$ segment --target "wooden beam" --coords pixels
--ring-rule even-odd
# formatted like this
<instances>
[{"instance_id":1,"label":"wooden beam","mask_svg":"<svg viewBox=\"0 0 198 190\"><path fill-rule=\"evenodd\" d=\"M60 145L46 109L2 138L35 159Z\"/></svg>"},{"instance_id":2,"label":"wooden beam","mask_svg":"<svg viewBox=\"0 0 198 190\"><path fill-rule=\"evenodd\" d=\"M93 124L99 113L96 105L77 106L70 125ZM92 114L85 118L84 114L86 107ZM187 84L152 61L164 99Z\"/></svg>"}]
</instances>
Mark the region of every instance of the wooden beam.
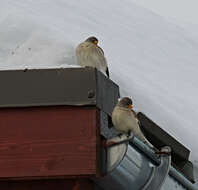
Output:
<instances>
[{"instance_id":1,"label":"wooden beam","mask_svg":"<svg viewBox=\"0 0 198 190\"><path fill-rule=\"evenodd\" d=\"M101 72L94 68L90 67L84 68L63 68L45 69L6 70L0 70L0 85L1 89L0 98L0 108L11 107L21 107L44 106L64 105L65 106L77 106L81 105L88 106L95 106L102 110L110 116L111 116L114 107L119 97L119 87L111 80L102 74Z\"/></svg>"},{"instance_id":2,"label":"wooden beam","mask_svg":"<svg viewBox=\"0 0 198 190\"><path fill-rule=\"evenodd\" d=\"M87 179L69 179L65 180L36 180L28 181L30 180L22 181L12 181L0 182L0 188L3 190L92 190L94 189L94 185L93 182Z\"/></svg>"},{"instance_id":3,"label":"wooden beam","mask_svg":"<svg viewBox=\"0 0 198 190\"><path fill-rule=\"evenodd\" d=\"M93 107L76 107L58 106L56 107L45 107L23 108L14 108L0 109L0 179L7 178L37 178L79 176L85 175L94 176L98 173L97 164L97 149L99 141L99 121L97 108Z\"/></svg>"}]
</instances>

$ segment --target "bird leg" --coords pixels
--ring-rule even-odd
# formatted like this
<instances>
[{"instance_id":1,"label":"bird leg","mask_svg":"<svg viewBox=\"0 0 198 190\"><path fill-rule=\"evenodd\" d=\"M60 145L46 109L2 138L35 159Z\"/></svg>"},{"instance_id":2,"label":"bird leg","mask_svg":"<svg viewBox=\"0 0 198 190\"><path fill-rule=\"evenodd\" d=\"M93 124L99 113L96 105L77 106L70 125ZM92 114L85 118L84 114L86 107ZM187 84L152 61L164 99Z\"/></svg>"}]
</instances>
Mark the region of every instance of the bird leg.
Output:
<instances>
[{"instance_id":1,"label":"bird leg","mask_svg":"<svg viewBox=\"0 0 198 190\"><path fill-rule=\"evenodd\" d=\"M130 129L127 133L127 134L128 139L131 135L131 131Z\"/></svg>"}]
</instances>

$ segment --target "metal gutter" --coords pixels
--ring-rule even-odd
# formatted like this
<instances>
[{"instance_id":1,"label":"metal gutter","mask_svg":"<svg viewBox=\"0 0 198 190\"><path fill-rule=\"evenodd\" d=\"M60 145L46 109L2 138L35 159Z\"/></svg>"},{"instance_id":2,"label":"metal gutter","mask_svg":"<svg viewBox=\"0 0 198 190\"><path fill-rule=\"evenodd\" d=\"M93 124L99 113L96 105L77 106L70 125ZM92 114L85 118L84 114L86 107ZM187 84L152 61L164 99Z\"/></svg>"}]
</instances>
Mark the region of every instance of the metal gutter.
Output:
<instances>
[{"instance_id":1,"label":"metal gutter","mask_svg":"<svg viewBox=\"0 0 198 190\"><path fill-rule=\"evenodd\" d=\"M197 187L194 185L188 180L179 172L173 167L171 166L169 171L169 175L173 177L174 178L185 187L190 190L198 190L198 187Z\"/></svg>"},{"instance_id":2,"label":"metal gutter","mask_svg":"<svg viewBox=\"0 0 198 190\"><path fill-rule=\"evenodd\" d=\"M109 140L107 144L108 146L106 150L107 152L106 154L107 158L106 162L107 174L105 177L99 179L95 179L96 184L100 186L101 188L111 190L128 190L132 189L143 190L153 190L153 189L157 190L161 188L165 181L169 171L171 160L169 155L161 157L157 157L149 148L142 143L138 143L138 139L134 137L125 137L127 138L116 137ZM151 161L150 157L155 160L157 160L159 164L158 166L153 162ZM132 141L133 146L128 146L129 140ZM142 152L147 152L147 156Z\"/></svg>"},{"instance_id":3,"label":"metal gutter","mask_svg":"<svg viewBox=\"0 0 198 190\"><path fill-rule=\"evenodd\" d=\"M101 178L95 178L94 180L97 185L101 188L105 190L107 189L110 190L126 190L135 189L139 190L145 187L147 183L149 183L153 175L153 166L145 156L140 153L134 148L130 146L128 146L127 151L125 155L122 159L118 166L113 169L113 170L103 177ZM113 155L110 147L110 154L112 154L112 158L114 157L114 153Z\"/></svg>"},{"instance_id":4,"label":"metal gutter","mask_svg":"<svg viewBox=\"0 0 198 190\"><path fill-rule=\"evenodd\" d=\"M161 164L160 163L159 157L155 154L154 153L151 149L138 139L135 137L134 137L131 142L131 145L136 147L140 150L141 150L143 154L144 154L148 157L157 165ZM186 178L179 172L174 168L175 167L170 166L169 173L170 176L174 178L185 187L189 190L198 190L198 187L197 187L194 185Z\"/></svg>"},{"instance_id":5,"label":"metal gutter","mask_svg":"<svg viewBox=\"0 0 198 190\"><path fill-rule=\"evenodd\" d=\"M152 150L146 145L144 143L134 136L130 141L130 145L133 147L137 148L147 157L153 162L154 162L155 165L160 165L160 157L155 154L153 150Z\"/></svg>"},{"instance_id":6,"label":"metal gutter","mask_svg":"<svg viewBox=\"0 0 198 190\"><path fill-rule=\"evenodd\" d=\"M124 147L123 153L123 157L117 165L113 165L116 167L104 177L98 179L94 179L95 183L99 186L104 189L113 190L129 190L133 189L142 190L154 190L152 189L159 190L161 189L166 190L173 189L178 189L179 184L179 189L184 190L188 189L189 190L198 190L198 188L194 185L180 173L170 165L171 161L170 160L170 156L164 155L159 156L155 154L153 150L152 150L146 145L135 137L130 138L130 145L126 145L126 152L124 155L125 149ZM111 154L113 159L118 151L115 146L113 146L116 150L114 155L112 150L108 151L108 158ZM118 146L122 146L122 144L118 144Z\"/></svg>"}]
</instances>

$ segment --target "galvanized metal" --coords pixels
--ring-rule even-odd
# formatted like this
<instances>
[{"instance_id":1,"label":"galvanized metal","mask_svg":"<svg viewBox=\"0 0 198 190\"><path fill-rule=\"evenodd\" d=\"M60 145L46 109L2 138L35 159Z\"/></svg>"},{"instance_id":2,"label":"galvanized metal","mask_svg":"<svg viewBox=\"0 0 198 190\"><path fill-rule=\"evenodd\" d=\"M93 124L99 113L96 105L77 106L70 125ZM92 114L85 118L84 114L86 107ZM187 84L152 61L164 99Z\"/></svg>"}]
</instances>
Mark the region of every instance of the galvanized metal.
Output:
<instances>
[{"instance_id":1,"label":"galvanized metal","mask_svg":"<svg viewBox=\"0 0 198 190\"><path fill-rule=\"evenodd\" d=\"M100 179L95 179L96 184L102 189L115 190L132 190L130 189L139 190L151 190L155 189L156 190L160 189L165 190L172 190L176 189L181 190L185 189L192 190L198 190L198 188L196 187L180 173L172 167L170 165L170 158L167 153L167 155L159 157L147 146L135 137L134 137L131 142L125 155L118 166L114 169L109 174L104 177Z\"/></svg>"},{"instance_id":2,"label":"galvanized metal","mask_svg":"<svg viewBox=\"0 0 198 190\"><path fill-rule=\"evenodd\" d=\"M132 146L142 153L144 155L149 158L151 162L155 163L155 165L160 165L160 160L159 156L157 156L154 152L154 150L152 150L146 145L141 141L138 138L134 137L130 142L131 146Z\"/></svg>"},{"instance_id":3,"label":"galvanized metal","mask_svg":"<svg viewBox=\"0 0 198 190\"><path fill-rule=\"evenodd\" d=\"M179 182L175 179L169 175L168 175L163 186L162 186L161 190L189 190L185 187Z\"/></svg>"},{"instance_id":4,"label":"galvanized metal","mask_svg":"<svg viewBox=\"0 0 198 190\"><path fill-rule=\"evenodd\" d=\"M170 169L169 175L172 177L185 187L186 189L191 190L198 190L198 187L194 185L186 178L174 168L172 166Z\"/></svg>"},{"instance_id":5,"label":"galvanized metal","mask_svg":"<svg viewBox=\"0 0 198 190\"><path fill-rule=\"evenodd\" d=\"M96 182L99 186L103 188L108 187L108 190L118 190L123 189L121 190L137 189L148 190L159 189L162 185L168 173L169 166L170 164L170 160L169 156L159 158L160 165L158 166L154 165L150 159L142 153L142 149L137 149L138 139L134 137L132 138L136 145L132 146L128 146L127 152L125 153L127 146L125 143L114 146L108 149L107 156L108 160L107 165L108 171L112 171L109 174L100 180L96 180ZM110 140L107 142L119 142L119 141L123 142L128 137L117 137ZM144 147L144 151L145 149L147 147Z\"/></svg>"},{"instance_id":6,"label":"galvanized metal","mask_svg":"<svg viewBox=\"0 0 198 190\"><path fill-rule=\"evenodd\" d=\"M189 190L198 190L198 187L196 186L179 172L173 167L171 165L169 171L169 176L171 176L171 179L174 178L175 182L178 183ZM134 138L132 142L133 142L132 145L135 145L138 149L142 151L142 155L143 154L147 155L150 159L151 160L156 164L154 165L159 165L160 163L160 161L154 152L147 147L149 146L147 146L138 139L136 138ZM174 189L174 187L171 188ZM167 190L169 190L168 188Z\"/></svg>"},{"instance_id":7,"label":"galvanized metal","mask_svg":"<svg viewBox=\"0 0 198 190\"><path fill-rule=\"evenodd\" d=\"M127 137L123 135L122 137L118 137L118 136L108 140L107 143L108 144L116 143L115 144L115 146L107 146L106 148L107 158L106 163L107 161L107 173L111 172L114 169L120 164L126 154L128 146L128 142L130 142L125 140L129 139ZM120 142L123 142L120 144L116 144Z\"/></svg>"},{"instance_id":8,"label":"galvanized metal","mask_svg":"<svg viewBox=\"0 0 198 190\"><path fill-rule=\"evenodd\" d=\"M142 190L148 190L161 189L161 188L165 181L167 177L171 163L171 156L167 154L165 154L160 156L160 165L156 167L157 166L153 166L153 173L150 178L149 182L146 184ZM165 147L161 150L163 151L163 149L167 149L169 153L170 152L170 148L169 147Z\"/></svg>"},{"instance_id":9,"label":"galvanized metal","mask_svg":"<svg viewBox=\"0 0 198 190\"><path fill-rule=\"evenodd\" d=\"M140 153L130 146L128 146L128 149L126 154L119 166L118 166L110 173L106 176L100 179L95 179L95 181L101 188L111 190L119 190L140 189L146 184L150 177L152 173L152 166L148 159Z\"/></svg>"}]
</instances>

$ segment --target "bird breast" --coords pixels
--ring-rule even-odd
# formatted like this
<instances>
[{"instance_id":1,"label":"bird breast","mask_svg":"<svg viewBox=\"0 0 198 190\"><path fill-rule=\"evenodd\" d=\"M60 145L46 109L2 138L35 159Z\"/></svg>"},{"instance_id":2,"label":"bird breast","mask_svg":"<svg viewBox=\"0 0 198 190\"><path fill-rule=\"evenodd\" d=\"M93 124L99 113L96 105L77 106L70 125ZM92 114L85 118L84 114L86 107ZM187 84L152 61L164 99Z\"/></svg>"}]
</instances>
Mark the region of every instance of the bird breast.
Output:
<instances>
[{"instance_id":1,"label":"bird breast","mask_svg":"<svg viewBox=\"0 0 198 190\"><path fill-rule=\"evenodd\" d=\"M76 50L77 61L80 66L88 66L97 68L97 69L102 71L106 71L107 65L106 60L104 56L103 52L100 47L96 46L96 45L89 42L84 42L80 44L79 44Z\"/></svg>"},{"instance_id":2,"label":"bird breast","mask_svg":"<svg viewBox=\"0 0 198 190\"><path fill-rule=\"evenodd\" d=\"M134 116L132 112L129 110L124 109L117 106L116 106L112 114L112 121L114 125L115 129L121 132L128 132L130 129L132 132L137 128L139 128L138 121Z\"/></svg>"}]
</instances>

